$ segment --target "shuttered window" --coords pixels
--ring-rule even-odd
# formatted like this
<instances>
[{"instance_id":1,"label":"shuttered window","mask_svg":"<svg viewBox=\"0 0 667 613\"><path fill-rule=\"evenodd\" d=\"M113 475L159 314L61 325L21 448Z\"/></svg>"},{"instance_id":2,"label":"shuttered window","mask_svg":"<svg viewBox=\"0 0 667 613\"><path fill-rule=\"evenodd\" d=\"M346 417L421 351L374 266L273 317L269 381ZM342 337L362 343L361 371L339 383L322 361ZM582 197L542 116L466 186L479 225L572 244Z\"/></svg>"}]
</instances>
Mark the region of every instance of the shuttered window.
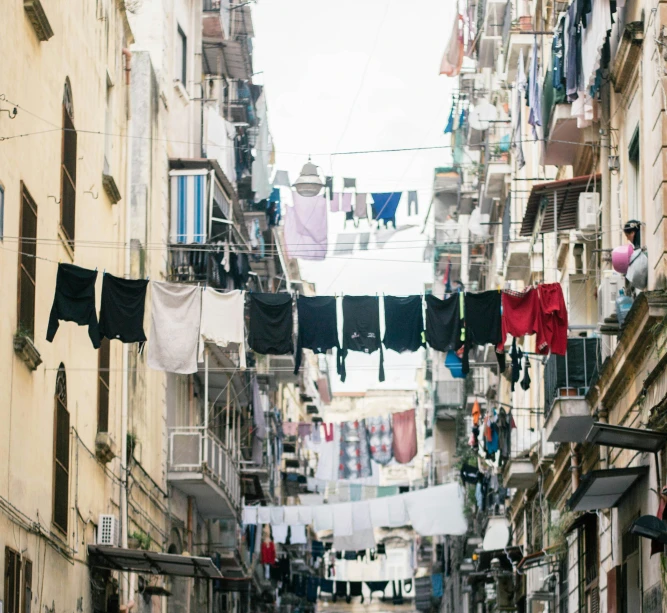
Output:
<instances>
[{"instance_id":1,"label":"shuttered window","mask_svg":"<svg viewBox=\"0 0 667 613\"><path fill-rule=\"evenodd\" d=\"M97 432L108 432L109 408L109 380L110 350L110 340L106 337L102 339L98 354L98 421Z\"/></svg>"},{"instance_id":2,"label":"shuttered window","mask_svg":"<svg viewBox=\"0 0 667 613\"><path fill-rule=\"evenodd\" d=\"M23 183L21 183L21 206L19 236L19 268L18 291L18 332L34 339L35 305L36 277L36 257L37 221L37 206Z\"/></svg>"},{"instance_id":3,"label":"shuttered window","mask_svg":"<svg viewBox=\"0 0 667 613\"><path fill-rule=\"evenodd\" d=\"M66 534L68 527L69 506L68 502L69 494L69 472L70 418L67 408L67 400L66 379L64 365L61 364L57 374L55 400L54 433L54 478L53 501L53 523Z\"/></svg>"},{"instance_id":4,"label":"shuttered window","mask_svg":"<svg viewBox=\"0 0 667 613\"><path fill-rule=\"evenodd\" d=\"M22 605L21 609L22 613L31 613L31 606L33 597L32 580L32 562L29 560L25 560L23 574Z\"/></svg>"},{"instance_id":5,"label":"shuttered window","mask_svg":"<svg viewBox=\"0 0 667 613\"><path fill-rule=\"evenodd\" d=\"M19 607L20 605L20 588L21 566L21 561L19 553L8 547L5 547L5 571L4 594L5 600L4 613L20 613Z\"/></svg>"},{"instance_id":6,"label":"shuttered window","mask_svg":"<svg viewBox=\"0 0 667 613\"><path fill-rule=\"evenodd\" d=\"M65 92L63 100L63 128L61 174L61 227L71 249L74 249L75 231L76 187L77 141L77 135L73 121L73 113L72 96L68 79L65 85Z\"/></svg>"}]
</instances>

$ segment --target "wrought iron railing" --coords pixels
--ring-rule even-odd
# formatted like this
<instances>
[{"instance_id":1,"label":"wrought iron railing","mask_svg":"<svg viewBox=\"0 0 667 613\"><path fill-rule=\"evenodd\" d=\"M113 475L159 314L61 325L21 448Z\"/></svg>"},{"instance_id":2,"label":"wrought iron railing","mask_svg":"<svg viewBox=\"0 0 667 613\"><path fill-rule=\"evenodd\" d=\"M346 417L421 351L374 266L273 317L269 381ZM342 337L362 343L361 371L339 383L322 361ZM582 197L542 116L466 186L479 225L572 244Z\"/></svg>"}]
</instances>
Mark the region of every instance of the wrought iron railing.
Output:
<instances>
[{"instance_id":1,"label":"wrought iron railing","mask_svg":"<svg viewBox=\"0 0 667 613\"><path fill-rule=\"evenodd\" d=\"M598 378L601 361L601 344L599 338L591 337L587 338L569 338L567 344L567 354L563 356L552 355L545 366L544 379L545 402L544 409L545 421L548 417L556 398L564 396L579 397L585 396L592 383Z\"/></svg>"}]
</instances>

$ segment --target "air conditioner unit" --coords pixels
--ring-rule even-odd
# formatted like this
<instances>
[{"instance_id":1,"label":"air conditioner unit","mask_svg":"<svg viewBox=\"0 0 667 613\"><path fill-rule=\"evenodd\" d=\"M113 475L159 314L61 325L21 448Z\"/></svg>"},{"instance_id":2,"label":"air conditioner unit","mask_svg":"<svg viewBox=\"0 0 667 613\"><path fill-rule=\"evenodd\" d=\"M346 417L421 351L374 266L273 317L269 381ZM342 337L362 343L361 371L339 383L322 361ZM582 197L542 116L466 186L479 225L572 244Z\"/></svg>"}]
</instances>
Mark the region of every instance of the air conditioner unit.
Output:
<instances>
[{"instance_id":1,"label":"air conditioner unit","mask_svg":"<svg viewBox=\"0 0 667 613\"><path fill-rule=\"evenodd\" d=\"M579 194L578 205L578 220L577 227L579 233L585 233L589 234L597 230L598 224L598 213L600 205L600 196L599 192L583 192Z\"/></svg>"},{"instance_id":2,"label":"air conditioner unit","mask_svg":"<svg viewBox=\"0 0 667 613\"><path fill-rule=\"evenodd\" d=\"M623 278L619 275L610 271L605 271L600 285L598 289L598 323L602 324L605 320L616 312L616 299L618 295L618 290L624 287Z\"/></svg>"},{"instance_id":3,"label":"air conditioner unit","mask_svg":"<svg viewBox=\"0 0 667 613\"><path fill-rule=\"evenodd\" d=\"M99 521L97 535L97 544L102 545L118 547L120 546L120 530L118 518L116 516L108 514L101 514L99 517Z\"/></svg>"}]
</instances>

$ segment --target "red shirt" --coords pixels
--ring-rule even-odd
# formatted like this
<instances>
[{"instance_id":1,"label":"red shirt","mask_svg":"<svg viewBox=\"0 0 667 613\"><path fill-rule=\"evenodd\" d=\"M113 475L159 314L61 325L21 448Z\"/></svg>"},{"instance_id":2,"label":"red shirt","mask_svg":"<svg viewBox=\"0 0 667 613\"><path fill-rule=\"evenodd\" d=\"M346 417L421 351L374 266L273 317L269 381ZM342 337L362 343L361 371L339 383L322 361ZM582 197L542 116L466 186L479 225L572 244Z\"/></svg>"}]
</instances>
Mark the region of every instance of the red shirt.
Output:
<instances>
[{"instance_id":1,"label":"red shirt","mask_svg":"<svg viewBox=\"0 0 667 613\"><path fill-rule=\"evenodd\" d=\"M537 351L542 354L547 354L550 349L553 354L566 355L567 351L568 316L562 289L559 283L541 284L537 290L540 296L541 330L538 330L537 341Z\"/></svg>"},{"instance_id":2,"label":"red shirt","mask_svg":"<svg viewBox=\"0 0 667 613\"><path fill-rule=\"evenodd\" d=\"M503 346L508 333L515 338L533 334L538 332L541 326L540 305L539 295L537 290L531 287L524 292L503 292L502 297L502 326Z\"/></svg>"},{"instance_id":3,"label":"red shirt","mask_svg":"<svg viewBox=\"0 0 667 613\"><path fill-rule=\"evenodd\" d=\"M269 541L267 542L263 542L261 546L261 563L273 565L276 561L276 554L275 545L273 541Z\"/></svg>"}]
</instances>

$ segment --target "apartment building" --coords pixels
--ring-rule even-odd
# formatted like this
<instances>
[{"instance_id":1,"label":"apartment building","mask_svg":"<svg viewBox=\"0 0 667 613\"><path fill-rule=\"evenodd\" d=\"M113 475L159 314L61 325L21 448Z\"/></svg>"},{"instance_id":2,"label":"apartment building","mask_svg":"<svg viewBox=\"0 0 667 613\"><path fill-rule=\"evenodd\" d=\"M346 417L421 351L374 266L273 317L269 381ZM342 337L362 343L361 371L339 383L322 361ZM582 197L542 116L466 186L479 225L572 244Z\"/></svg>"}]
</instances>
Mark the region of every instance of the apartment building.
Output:
<instances>
[{"instance_id":1,"label":"apartment building","mask_svg":"<svg viewBox=\"0 0 667 613\"><path fill-rule=\"evenodd\" d=\"M664 364L661 351L665 313L663 246L663 73L661 5L652 2L596 3L592 6L566 3L485 1L464 3L457 21L465 56L458 70L451 117L452 165L436 170L430 218L434 272L433 294L442 296L444 282L462 281L467 290L507 289L520 292L540 283L560 283L568 311L567 356L537 356L534 335L515 340L522 353L522 378L529 363L530 386L512 385L510 367L502 374L491 349L472 355L464 400L475 386L482 417L510 411L514 422L508 456L490 461L470 452L471 406L464 401L455 440L441 439L441 450L457 449L459 466L471 465L489 480L479 498L474 484L468 485L469 536L446 541L444 611L517 609L596 613L600 611L661 611L664 576L659 523L654 533L644 528L659 512L664 481ZM647 278L626 274L615 258L628 246ZM427 367L435 394L442 384L436 377L438 354ZM568 66L582 70L571 82L563 71ZM567 51L582 48L581 68Z\"/></svg>"}]
</instances>

